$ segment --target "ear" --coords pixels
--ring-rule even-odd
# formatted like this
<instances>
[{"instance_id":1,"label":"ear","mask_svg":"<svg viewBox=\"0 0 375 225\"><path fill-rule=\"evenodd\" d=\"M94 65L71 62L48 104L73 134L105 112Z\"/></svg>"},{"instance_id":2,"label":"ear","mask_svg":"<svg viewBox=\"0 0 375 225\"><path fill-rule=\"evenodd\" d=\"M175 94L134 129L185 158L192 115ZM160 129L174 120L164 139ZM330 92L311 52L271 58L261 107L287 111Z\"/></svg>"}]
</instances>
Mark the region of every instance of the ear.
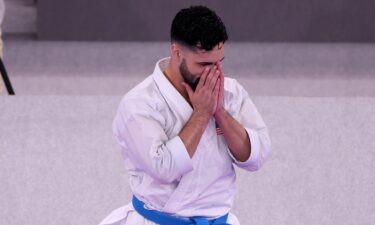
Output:
<instances>
[{"instance_id":1,"label":"ear","mask_svg":"<svg viewBox=\"0 0 375 225\"><path fill-rule=\"evenodd\" d=\"M182 50L180 46L176 43L172 43L171 46L171 53L172 57L176 58L179 62L181 58L181 54Z\"/></svg>"}]
</instances>

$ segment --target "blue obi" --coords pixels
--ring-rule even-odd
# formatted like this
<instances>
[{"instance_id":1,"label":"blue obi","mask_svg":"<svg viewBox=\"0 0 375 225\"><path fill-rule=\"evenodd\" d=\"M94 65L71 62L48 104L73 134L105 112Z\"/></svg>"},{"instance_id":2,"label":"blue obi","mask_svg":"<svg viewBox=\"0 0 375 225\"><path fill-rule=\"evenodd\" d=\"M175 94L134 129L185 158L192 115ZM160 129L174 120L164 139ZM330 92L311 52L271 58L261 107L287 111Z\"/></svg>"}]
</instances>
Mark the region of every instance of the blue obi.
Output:
<instances>
[{"instance_id":1,"label":"blue obi","mask_svg":"<svg viewBox=\"0 0 375 225\"><path fill-rule=\"evenodd\" d=\"M228 215L229 214L225 214L225 215L215 219L209 220L206 218L201 216L197 216L184 218L173 216L169 214L162 212L154 210L147 209L144 207L144 203L137 198L133 194L132 202L134 209L141 215L146 219L151 221L157 224L164 225L231 225L227 223L226 223Z\"/></svg>"}]
</instances>

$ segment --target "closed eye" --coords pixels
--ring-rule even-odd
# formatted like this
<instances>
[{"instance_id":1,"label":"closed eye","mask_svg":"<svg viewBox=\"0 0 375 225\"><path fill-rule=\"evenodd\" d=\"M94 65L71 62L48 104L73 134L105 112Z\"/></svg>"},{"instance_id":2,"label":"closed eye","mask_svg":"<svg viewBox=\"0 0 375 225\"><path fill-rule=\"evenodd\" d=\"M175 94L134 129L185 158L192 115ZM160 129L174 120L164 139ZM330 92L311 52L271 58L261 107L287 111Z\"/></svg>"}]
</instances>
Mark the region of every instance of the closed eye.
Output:
<instances>
[{"instance_id":1,"label":"closed eye","mask_svg":"<svg viewBox=\"0 0 375 225\"><path fill-rule=\"evenodd\" d=\"M207 66L215 64L213 63L204 62L200 63L197 63L202 66Z\"/></svg>"},{"instance_id":2,"label":"closed eye","mask_svg":"<svg viewBox=\"0 0 375 225\"><path fill-rule=\"evenodd\" d=\"M199 65L204 66L214 65L216 63L214 62L198 62ZM219 61L222 62L223 61L225 57L224 57Z\"/></svg>"}]
</instances>

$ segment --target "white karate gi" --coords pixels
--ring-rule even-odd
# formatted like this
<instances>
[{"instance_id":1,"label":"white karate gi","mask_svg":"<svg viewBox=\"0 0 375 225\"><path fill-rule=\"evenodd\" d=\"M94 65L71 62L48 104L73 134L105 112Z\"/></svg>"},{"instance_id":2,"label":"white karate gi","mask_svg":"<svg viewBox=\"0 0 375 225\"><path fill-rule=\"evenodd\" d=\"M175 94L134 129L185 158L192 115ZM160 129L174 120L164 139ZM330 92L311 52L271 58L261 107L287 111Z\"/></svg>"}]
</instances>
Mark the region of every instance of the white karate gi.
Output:
<instances>
[{"instance_id":1,"label":"white karate gi","mask_svg":"<svg viewBox=\"0 0 375 225\"><path fill-rule=\"evenodd\" d=\"M129 183L134 194L150 208L183 217L200 216L211 218L217 218L229 212L228 223L235 225L239 225L236 216L230 212L236 191L236 176L233 164L248 171L254 171L260 168L269 154L271 144L266 125L244 88L235 79L225 78L224 89L224 107L233 117L243 125L249 136L251 144L251 154L248 160L244 162L237 161L230 152L223 136L217 133L214 117L211 119L201 139L194 156L190 158L186 149L178 134L189 119L193 111L189 104L168 80L162 72L170 59L166 58L157 62L153 74L148 77L124 96L119 106L118 111L113 123L113 130L121 149L122 155L129 177ZM137 224L154 225L154 223L145 219L135 211L131 203L115 210L106 217L100 224L133 225Z\"/></svg>"}]
</instances>

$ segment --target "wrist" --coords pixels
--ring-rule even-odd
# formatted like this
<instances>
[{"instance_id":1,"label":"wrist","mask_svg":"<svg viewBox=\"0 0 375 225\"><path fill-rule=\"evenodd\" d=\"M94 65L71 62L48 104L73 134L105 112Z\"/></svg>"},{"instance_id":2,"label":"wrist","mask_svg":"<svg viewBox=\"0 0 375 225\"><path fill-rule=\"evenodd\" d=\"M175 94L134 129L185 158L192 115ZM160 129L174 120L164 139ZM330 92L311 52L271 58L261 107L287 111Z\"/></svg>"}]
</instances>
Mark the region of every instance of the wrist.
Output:
<instances>
[{"instance_id":1,"label":"wrist","mask_svg":"<svg viewBox=\"0 0 375 225\"><path fill-rule=\"evenodd\" d=\"M207 124L209 120L211 117L212 116L208 113L202 112L193 111L192 117L191 118L203 124Z\"/></svg>"},{"instance_id":2,"label":"wrist","mask_svg":"<svg viewBox=\"0 0 375 225\"><path fill-rule=\"evenodd\" d=\"M217 109L214 114L214 118L217 120L218 120L223 117L226 113L226 111L224 107L221 107Z\"/></svg>"}]
</instances>

